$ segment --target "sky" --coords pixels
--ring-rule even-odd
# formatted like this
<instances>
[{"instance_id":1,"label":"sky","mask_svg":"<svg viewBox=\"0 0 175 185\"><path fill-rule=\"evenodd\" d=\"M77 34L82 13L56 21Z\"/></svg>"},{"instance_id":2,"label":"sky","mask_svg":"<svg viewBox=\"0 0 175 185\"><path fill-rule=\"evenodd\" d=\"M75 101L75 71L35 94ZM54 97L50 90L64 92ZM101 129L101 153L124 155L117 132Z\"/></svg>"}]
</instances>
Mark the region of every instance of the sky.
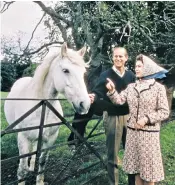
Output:
<instances>
[{"instance_id":1,"label":"sky","mask_svg":"<svg viewBox=\"0 0 175 185\"><path fill-rule=\"evenodd\" d=\"M40 7L36 4L30 1L20 1L13 3L5 12L1 14L1 35L6 37L8 38L12 37L16 37L20 30L23 34L22 38L23 44L27 44L30 39L32 32L37 24L41 18L43 14ZM47 34L47 33L44 29L43 22L37 29L37 30L34 35L34 41L35 41L37 37L41 39L44 38Z\"/></svg>"}]
</instances>

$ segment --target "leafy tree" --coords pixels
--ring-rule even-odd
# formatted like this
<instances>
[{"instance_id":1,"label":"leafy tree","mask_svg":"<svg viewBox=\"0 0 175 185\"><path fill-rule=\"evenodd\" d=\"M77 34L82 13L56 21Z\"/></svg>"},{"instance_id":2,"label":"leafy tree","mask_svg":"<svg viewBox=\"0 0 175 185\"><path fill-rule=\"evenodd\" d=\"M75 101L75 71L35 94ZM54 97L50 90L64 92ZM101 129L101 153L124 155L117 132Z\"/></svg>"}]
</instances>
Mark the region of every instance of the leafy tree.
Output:
<instances>
[{"instance_id":1,"label":"leafy tree","mask_svg":"<svg viewBox=\"0 0 175 185\"><path fill-rule=\"evenodd\" d=\"M37 63L31 63L29 67L28 65L28 67L24 69L22 77L23 75L23 77L26 76L31 76L32 77L33 76L36 69L38 65Z\"/></svg>"},{"instance_id":2,"label":"leafy tree","mask_svg":"<svg viewBox=\"0 0 175 185\"><path fill-rule=\"evenodd\" d=\"M16 69L14 65L10 65L12 64L8 62L2 62L1 65L1 91L9 91L10 89L10 88L15 81L16 79Z\"/></svg>"},{"instance_id":3,"label":"leafy tree","mask_svg":"<svg viewBox=\"0 0 175 185\"><path fill-rule=\"evenodd\" d=\"M48 47L51 44L66 41L70 47L80 49L85 43L90 47L90 51L89 55L92 61L90 65L97 66L102 62L109 63L109 57L112 47L117 46L125 46L131 54L132 58L135 58L135 55L141 52L157 56L162 62L167 63L171 60L174 50L174 33L175 20L174 17L174 10L175 2L169 1L159 2L161 1L123 1L125 2L117 1L58 1L54 3L54 8L48 7L46 2L39 1L33 1L45 12L43 16L47 15L44 20L44 24L48 29L50 33L46 40L51 42L47 43L40 48ZM2 12L5 11L13 2L6 2ZM36 53L27 47L28 51L24 53ZM37 52L41 50L36 50Z\"/></svg>"},{"instance_id":4,"label":"leafy tree","mask_svg":"<svg viewBox=\"0 0 175 185\"><path fill-rule=\"evenodd\" d=\"M4 57L1 62L1 89L5 91L11 90L10 89L11 87L14 82L18 79L22 77L24 69L25 69L30 65L31 61L30 57L24 55L20 55L19 47L16 45L13 39L7 39L3 38L2 41L2 49L3 57Z\"/></svg>"},{"instance_id":5,"label":"leafy tree","mask_svg":"<svg viewBox=\"0 0 175 185\"><path fill-rule=\"evenodd\" d=\"M127 48L130 56L129 60L132 67L137 53L142 53L156 57L161 63L170 63L174 62L174 58L175 46L174 42L175 34L175 18L174 16L175 2L165 1L162 2L158 1L112 1L57 1L54 8L48 7L46 2L39 1L33 1L38 5L39 5L46 15L44 22L49 31L49 35L45 44L35 51L28 47L23 54L27 54L29 56L42 50L52 44L57 43L61 44L64 40L67 42L69 47L79 49L85 44L88 46L89 52L85 59L91 60L89 71L94 68L100 66L102 63L102 70L112 65L111 58L111 51L114 46L123 46Z\"/></svg>"},{"instance_id":6,"label":"leafy tree","mask_svg":"<svg viewBox=\"0 0 175 185\"><path fill-rule=\"evenodd\" d=\"M102 62L106 63L109 62L109 54L113 46L126 46L133 59L139 52L155 55L164 62L168 62L174 50L174 43L172 42L174 38L174 16L173 12L175 4L174 2L164 2L156 1L152 2L142 1L138 2L130 1L126 2L104 1L100 2L96 1L74 2L75 1L58 2L53 9L46 6L38 0L36 3L52 18L54 24L58 29L64 41L68 41L69 45L78 49L86 43L90 47L91 65L98 66ZM166 55L168 50L168 56ZM53 29L51 33L53 34Z\"/></svg>"}]
</instances>

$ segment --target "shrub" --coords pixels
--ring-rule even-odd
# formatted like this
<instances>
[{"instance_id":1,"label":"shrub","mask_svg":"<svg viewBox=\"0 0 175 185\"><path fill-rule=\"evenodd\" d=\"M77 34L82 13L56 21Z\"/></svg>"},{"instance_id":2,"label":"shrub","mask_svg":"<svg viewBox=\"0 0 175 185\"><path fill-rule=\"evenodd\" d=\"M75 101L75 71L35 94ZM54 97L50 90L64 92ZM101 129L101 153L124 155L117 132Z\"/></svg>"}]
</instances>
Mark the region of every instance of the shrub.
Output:
<instances>
[{"instance_id":1,"label":"shrub","mask_svg":"<svg viewBox=\"0 0 175 185\"><path fill-rule=\"evenodd\" d=\"M14 63L14 65L10 63L6 62L2 62L1 65L1 91L9 91L13 83L15 82L16 78L16 67Z\"/></svg>"},{"instance_id":2,"label":"shrub","mask_svg":"<svg viewBox=\"0 0 175 185\"><path fill-rule=\"evenodd\" d=\"M23 76L22 74L23 77L27 76L31 76L32 77L33 76L36 69L38 65L37 63L31 63L30 66L28 66L23 72Z\"/></svg>"}]
</instances>

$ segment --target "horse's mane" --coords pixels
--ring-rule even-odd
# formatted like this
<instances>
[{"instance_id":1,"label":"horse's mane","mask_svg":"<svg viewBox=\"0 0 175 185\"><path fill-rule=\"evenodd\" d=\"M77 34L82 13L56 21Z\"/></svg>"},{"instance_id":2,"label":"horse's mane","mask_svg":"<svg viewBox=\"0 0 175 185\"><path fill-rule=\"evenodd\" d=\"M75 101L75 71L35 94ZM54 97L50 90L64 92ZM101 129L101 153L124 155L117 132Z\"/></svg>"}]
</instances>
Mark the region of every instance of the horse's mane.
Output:
<instances>
[{"instance_id":1,"label":"horse's mane","mask_svg":"<svg viewBox=\"0 0 175 185\"><path fill-rule=\"evenodd\" d=\"M33 82L37 83L38 84L43 84L43 82L46 76L47 75L51 65L54 60L57 56L56 52L55 54L51 55L53 56L46 57L42 63L36 68L33 78Z\"/></svg>"}]
</instances>

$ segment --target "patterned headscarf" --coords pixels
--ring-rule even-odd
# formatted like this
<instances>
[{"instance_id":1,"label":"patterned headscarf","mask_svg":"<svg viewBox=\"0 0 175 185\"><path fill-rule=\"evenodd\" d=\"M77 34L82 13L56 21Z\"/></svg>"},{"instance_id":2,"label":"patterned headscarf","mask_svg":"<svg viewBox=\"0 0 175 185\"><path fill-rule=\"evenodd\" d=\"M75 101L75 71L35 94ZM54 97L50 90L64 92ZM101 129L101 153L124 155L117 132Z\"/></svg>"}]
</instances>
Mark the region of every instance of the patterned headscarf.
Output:
<instances>
[{"instance_id":1,"label":"patterned headscarf","mask_svg":"<svg viewBox=\"0 0 175 185\"><path fill-rule=\"evenodd\" d=\"M144 68L143 71L143 77L141 78L148 79L157 78L161 79L167 76L164 74L168 72L168 71L160 66L148 57L142 54L139 55L136 58L136 60L140 60L142 61L144 66L142 67Z\"/></svg>"}]
</instances>

